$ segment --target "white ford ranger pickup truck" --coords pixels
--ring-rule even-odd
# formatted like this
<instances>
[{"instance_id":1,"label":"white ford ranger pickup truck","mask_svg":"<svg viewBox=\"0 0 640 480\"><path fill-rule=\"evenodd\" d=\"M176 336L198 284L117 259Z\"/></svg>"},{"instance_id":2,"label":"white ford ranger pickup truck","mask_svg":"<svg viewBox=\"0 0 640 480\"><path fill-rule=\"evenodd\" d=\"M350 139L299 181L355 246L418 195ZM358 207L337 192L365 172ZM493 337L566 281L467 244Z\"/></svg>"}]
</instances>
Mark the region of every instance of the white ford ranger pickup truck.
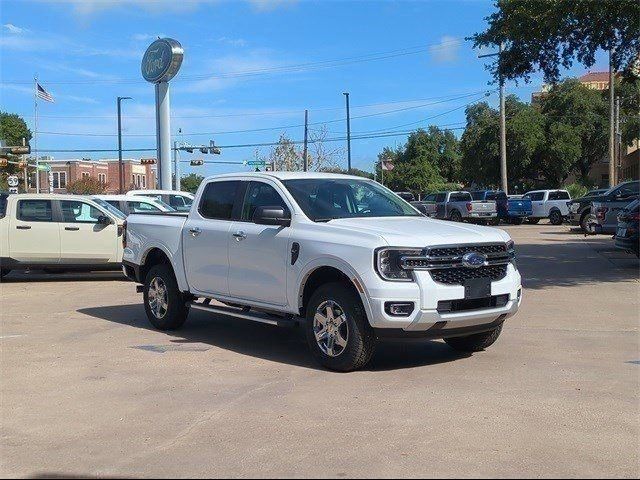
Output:
<instances>
[{"instance_id":1,"label":"white ford ranger pickup truck","mask_svg":"<svg viewBox=\"0 0 640 480\"><path fill-rule=\"evenodd\" d=\"M172 330L182 326L191 308L275 325L304 324L312 355L325 367L346 372L364 367L372 356L377 340L390 337L442 339L454 349L470 352L480 351L495 343L507 318L517 313L521 300L521 277L516 267L514 243L506 232L495 228L453 223L427 218L405 201L376 182L359 177L321 173L285 172L214 175L201 183L189 213L130 214L125 225L123 260L124 274L141 285L147 317L157 329Z\"/></svg>"}]
</instances>

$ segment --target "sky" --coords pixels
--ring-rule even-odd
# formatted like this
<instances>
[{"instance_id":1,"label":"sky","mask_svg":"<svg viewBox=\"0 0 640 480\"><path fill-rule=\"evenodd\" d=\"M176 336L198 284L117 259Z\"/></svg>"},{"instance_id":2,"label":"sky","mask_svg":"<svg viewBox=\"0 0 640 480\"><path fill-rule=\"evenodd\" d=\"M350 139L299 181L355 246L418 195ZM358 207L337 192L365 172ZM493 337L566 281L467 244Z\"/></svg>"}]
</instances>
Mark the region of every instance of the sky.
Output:
<instances>
[{"instance_id":1,"label":"sky","mask_svg":"<svg viewBox=\"0 0 640 480\"><path fill-rule=\"evenodd\" d=\"M496 90L485 68L486 62L465 38L486 28L485 18L495 10L491 1L454 1L166 0L3 0L0 5L0 109L21 115L34 130L33 77L55 98L55 103L38 102L37 150L58 159L117 157L117 152L88 152L93 149L117 149L116 96L134 97L123 103L123 149L155 148L154 87L141 78L140 63L146 47L159 36L175 38L184 46L184 61L179 73L171 82L172 140L207 145L211 139L223 148L220 156L180 153L183 162L193 158L226 162L196 167L181 163L181 174L193 172L205 175L252 169L241 162L268 154L270 147L243 146L275 142L283 134L296 141L303 139L304 110L308 108L310 135L336 139L324 145L334 153L338 166L346 167L345 91L351 95L352 167L371 171L378 154L384 147L404 144L407 131L433 124L462 131L465 105L478 101L498 102ZM507 91L529 101L531 93L541 88L541 75L534 75L530 84L507 83ZM156 152L124 152L127 158L154 157ZM579 75L585 71L579 65L566 74ZM607 68L603 57L593 70ZM82 150L77 152L60 152L55 150Z\"/></svg>"}]
</instances>

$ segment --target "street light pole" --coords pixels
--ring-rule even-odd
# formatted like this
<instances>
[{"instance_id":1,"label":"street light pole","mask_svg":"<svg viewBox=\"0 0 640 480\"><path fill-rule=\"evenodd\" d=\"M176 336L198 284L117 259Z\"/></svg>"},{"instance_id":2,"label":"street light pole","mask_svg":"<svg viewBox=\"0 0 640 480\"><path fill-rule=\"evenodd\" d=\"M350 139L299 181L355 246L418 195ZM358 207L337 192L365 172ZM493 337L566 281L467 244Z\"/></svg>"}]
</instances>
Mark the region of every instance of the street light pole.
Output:
<instances>
[{"instance_id":1,"label":"street light pole","mask_svg":"<svg viewBox=\"0 0 640 480\"><path fill-rule=\"evenodd\" d=\"M123 173L122 152L121 111L121 104L122 100L133 99L130 97L121 97L117 96L117 116L118 138L118 160L119 182L119 193L122 194L124 193L123 188Z\"/></svg>"},{"instance_id":2,"label":"street light pole","mask_svg":"<svg viewBox=\"0 0 640 480\"><path fill-rule=\"evenodd\" d=\"M348 164L348 168L347 172L350 173L351 171L351 144L350 121L350 115L349 94L348 92L344 92L346 99L346 104L347 126L347 136Z\"/></svg>"}]
</instances>

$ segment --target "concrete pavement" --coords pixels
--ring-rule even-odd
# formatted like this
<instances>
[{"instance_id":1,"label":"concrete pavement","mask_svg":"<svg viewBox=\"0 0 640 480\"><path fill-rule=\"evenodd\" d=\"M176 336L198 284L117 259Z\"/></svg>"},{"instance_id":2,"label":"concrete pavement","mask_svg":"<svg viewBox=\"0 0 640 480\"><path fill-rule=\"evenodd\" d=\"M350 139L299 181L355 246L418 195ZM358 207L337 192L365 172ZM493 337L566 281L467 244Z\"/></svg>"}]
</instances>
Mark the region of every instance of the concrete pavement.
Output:
<instances>
[{"instance_id":1,"label":"concrete pavement","mask_svg":"<svg viewBox=\"0 0 640 480\"><path fill-rule=\"evenodd\" d=\"M499 341L488 351L468 356L454 352L441 341L383 344L366 371L338 375L318 368L311 359L301 330L277 328L193 312L183 330L170 334L151 330L133 285L112 274L11 275L0 286L1 419L0 432L0 475L14 477L62 475L152 477L434 477L487 476L510 477L637 477L640 473L640 439L639 264L635 257L615 251L609 236L584 237L565 226L543 225L506 227L516 242L525 295L521 312L508 322Z\"/></svg>"}]
</instances>

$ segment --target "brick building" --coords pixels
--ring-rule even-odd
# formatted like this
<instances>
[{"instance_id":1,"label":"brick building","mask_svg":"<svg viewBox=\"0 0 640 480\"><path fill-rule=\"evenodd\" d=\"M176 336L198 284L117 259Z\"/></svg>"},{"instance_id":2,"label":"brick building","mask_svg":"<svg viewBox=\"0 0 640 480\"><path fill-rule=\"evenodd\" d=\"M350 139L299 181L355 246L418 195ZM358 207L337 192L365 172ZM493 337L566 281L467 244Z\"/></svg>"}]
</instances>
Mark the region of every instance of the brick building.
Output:
<instances>
[{"instance_id":1,"label":"brick building","mask_svg":"<svg viewBox=\"0 0 640 480\"><path fill-rule=\"evenodd\" d=\"M52 160L46 159L41 161L51 165L52 184L54 193L66 193L68 184L87 177L93 177L107 185L106 193L119 193L119 164L117 159L106 159L98 160L84 159ZM123 191L134 189L153 189L156 185L156 165L142 165L139 160L131 159L123 159ZM49 172L40 171L40 183L42 192L49 191ZM35 192L35 172L30 175L28 192Z\"/></svg>"}]
</instances>

